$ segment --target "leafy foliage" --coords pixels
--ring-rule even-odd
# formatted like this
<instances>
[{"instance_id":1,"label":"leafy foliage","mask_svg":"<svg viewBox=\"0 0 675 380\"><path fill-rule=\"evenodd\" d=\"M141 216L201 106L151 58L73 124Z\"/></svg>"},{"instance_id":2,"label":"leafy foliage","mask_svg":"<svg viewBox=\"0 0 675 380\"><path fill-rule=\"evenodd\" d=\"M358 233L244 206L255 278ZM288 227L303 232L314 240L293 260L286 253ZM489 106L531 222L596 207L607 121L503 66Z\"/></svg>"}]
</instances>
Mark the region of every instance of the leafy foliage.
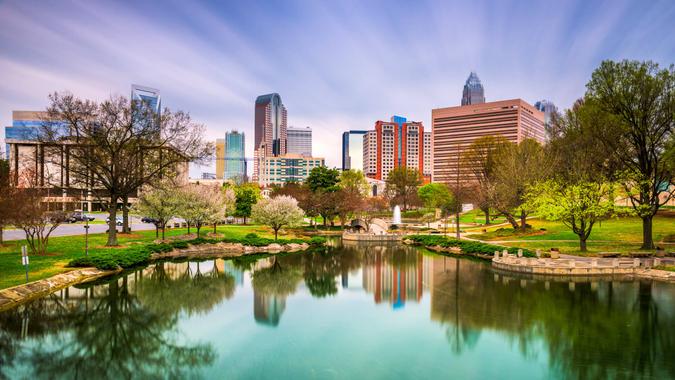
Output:
<instances>
[{"instance_id":1,"label":"leafy foliage","mask_svg":"<svg viewBox=\"0 0 675 380\"><path fill-rule=\"evenodd\" d=\"M420 245L429 247L432 246L438 246L446 248L456 247L461 249L463 253L487 255L494 255L494 251L502 251L505 249L511 254L517 254L518 248L502 246L467 240L461 240L438 235L411 235L405 237ZM534 252L523 248L523 257L535 257Z\"/></svg>"}]
</instances>

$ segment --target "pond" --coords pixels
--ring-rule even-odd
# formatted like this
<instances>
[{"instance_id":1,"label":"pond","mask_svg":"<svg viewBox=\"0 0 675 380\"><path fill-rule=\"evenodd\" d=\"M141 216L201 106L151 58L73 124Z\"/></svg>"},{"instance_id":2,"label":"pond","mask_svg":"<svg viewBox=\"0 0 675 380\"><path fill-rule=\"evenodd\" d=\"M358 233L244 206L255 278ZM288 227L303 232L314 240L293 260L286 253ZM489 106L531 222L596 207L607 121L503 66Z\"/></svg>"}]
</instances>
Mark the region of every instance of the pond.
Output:
<instances>
[{"instance_id":1,"label":"pond","mask_svg":"<svg viewBox=\"0 0 675 380\"><path fill-rule=\"evenodd\" d=\"M536 279L494 272L489 263L441 256L420 249L398 245L345 245L335 242L336 246L312 253L229 260L216 259L197 262L163 262L94 283L72 287L0 314L0 378L144 378L403 379L448 378L468 379L516 378L521 379L562 378L675 378L675 285L648 281Z\"/></svg>"}]
</instances>

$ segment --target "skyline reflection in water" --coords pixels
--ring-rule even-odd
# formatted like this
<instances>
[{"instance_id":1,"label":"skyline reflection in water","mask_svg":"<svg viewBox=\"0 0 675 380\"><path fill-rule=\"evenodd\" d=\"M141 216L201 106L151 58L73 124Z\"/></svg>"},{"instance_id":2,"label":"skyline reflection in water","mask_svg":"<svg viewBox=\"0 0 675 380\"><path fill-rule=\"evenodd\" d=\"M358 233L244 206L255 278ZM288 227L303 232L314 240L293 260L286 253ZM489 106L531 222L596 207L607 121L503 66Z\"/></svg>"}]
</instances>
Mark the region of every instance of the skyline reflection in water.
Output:
<instances>
[{"instance_id":1,"label":"skyline reflection in water","mask_svg":"<svg viewBox=\"0 0 675 380\"><path fill-rule=\"evenodd\" d=\"M0 378L74 378L100 374L100 378L155 378L178 377L233 378L380 377L421 378L448 376L467 378L506 377L533 378L675 378L675 364L671 358L675 343L675 285L648 281L531 279L495 273L487 263L435 255L409 246L347 244L317 252L275 256L258 259L208 260L197 262L165 262L96 283L72 287L0 315Z\"/></svg>"}]
</instances>

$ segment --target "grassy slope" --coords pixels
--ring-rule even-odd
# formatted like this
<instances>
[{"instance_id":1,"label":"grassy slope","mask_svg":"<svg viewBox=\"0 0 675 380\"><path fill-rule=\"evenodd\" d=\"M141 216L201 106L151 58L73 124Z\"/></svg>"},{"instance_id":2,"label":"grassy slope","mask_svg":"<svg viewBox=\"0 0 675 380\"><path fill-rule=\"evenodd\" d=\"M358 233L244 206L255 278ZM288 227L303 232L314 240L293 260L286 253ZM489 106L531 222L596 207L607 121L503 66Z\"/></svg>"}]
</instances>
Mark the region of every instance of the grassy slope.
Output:
<instances>
[{"instance_id":1,"label":"grassy slope","mask_svg":"<svg viewBox=\"0 0 675 380\"><path fill-rule=\"evenodd\" d=\"M503 231L496 231L496 227L490 228L487 233L470 235L473 238L490 241L509 240L520 240L524 242L506 243L509 245L533 249L548 249L552 247L558 247L565 253L573 253L578 254L578 236L561 223L535 219L531 219L527 222L533 226L533 233L524 235L515 233L508 227L502 227ZM636 217L623 217L625 218L607 220L595 225L588 241L589 252L611 251L626 252L638 250L642 240L642 221ZM657 245L667 236L675 234L675 215L660 215L655 218L653 226L654 232L654 239ZM570 242L552 242L547 240L570 240ZM675 249L671 244L666 249ZM538 231L543 227L547 231Z\"/></svg>"},{"instance_id":2,"label":"grassy slope","mask_svg":"<svg viewBox=\"0 0 675 380\"><path fill-rule=\"evenodd\" d=\"M53 237L49 242L48 256L30 256L29 281L40 280L72 269L64 266L71 260L84 255L84 236ZM25 270L21 263L20 246L25 244L25 240L5 242L0 248L0 289L24 283L25 279ZM243 226L235 225L219 226L217 231L227 237L239 238L253 232L262 237L269 237L273 238L273 234L269 228L261 226L249 225ZM137 231L130 235L119 235L119 245L126 246L137 243L154 241L155 237L155 231ZM107 240L107 234L91 234L89 238L90 253L98 251L114 249L104 247ZM167 237L185 234L187 229L171 229L166 232ZM212 228L201 228L202 236L212 232ZM292 234L284 237L293 237ZM193 228L191 232L196 232Z\"/></svg>"}]
</instances>

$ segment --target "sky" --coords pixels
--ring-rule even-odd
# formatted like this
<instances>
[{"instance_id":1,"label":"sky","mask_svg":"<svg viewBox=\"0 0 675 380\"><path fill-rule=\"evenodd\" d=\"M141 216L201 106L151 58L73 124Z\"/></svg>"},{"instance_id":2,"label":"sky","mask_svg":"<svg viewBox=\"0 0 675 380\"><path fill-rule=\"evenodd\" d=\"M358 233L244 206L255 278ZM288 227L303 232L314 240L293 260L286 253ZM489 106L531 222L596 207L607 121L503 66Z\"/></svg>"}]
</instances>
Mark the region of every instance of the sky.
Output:
<instances>
[{"instance_id":1,"label":"sky","mask_svg":"<svg viewBox=\"0 0 675 380\"><path fill-rule=\"evenodd\" d=\"M560 109L568 108L583 92L592 72L603 60L651 60L666 66L675 62L675 1L569 1L342 1L312 0L290 1L68 1L0 0L0 126L11 125L11 110L44 110L53 91L68 91L80 97L101 101L112 95L129 95L132 82L160 89L163 106L188 111L194 120L205 125L207 139L223 138L226 130L236 129L247 134L247 156L252 157L254 103L256 96L277 91L288 110L288 125L313 128L313 155L326 158L327 166L341 166L341 133L351 129L372 129L376 120L387 120L393 115L402 115L430 126L431 109L460 104L463 85L471 70L476 71L483 84L487 101L520 98L532 103L542 99L552 100ZM193 168L190 175L198 175L199 168ZM0 128L0 139L4 139L4 128Z\"/></svg>"}]
</instances>

